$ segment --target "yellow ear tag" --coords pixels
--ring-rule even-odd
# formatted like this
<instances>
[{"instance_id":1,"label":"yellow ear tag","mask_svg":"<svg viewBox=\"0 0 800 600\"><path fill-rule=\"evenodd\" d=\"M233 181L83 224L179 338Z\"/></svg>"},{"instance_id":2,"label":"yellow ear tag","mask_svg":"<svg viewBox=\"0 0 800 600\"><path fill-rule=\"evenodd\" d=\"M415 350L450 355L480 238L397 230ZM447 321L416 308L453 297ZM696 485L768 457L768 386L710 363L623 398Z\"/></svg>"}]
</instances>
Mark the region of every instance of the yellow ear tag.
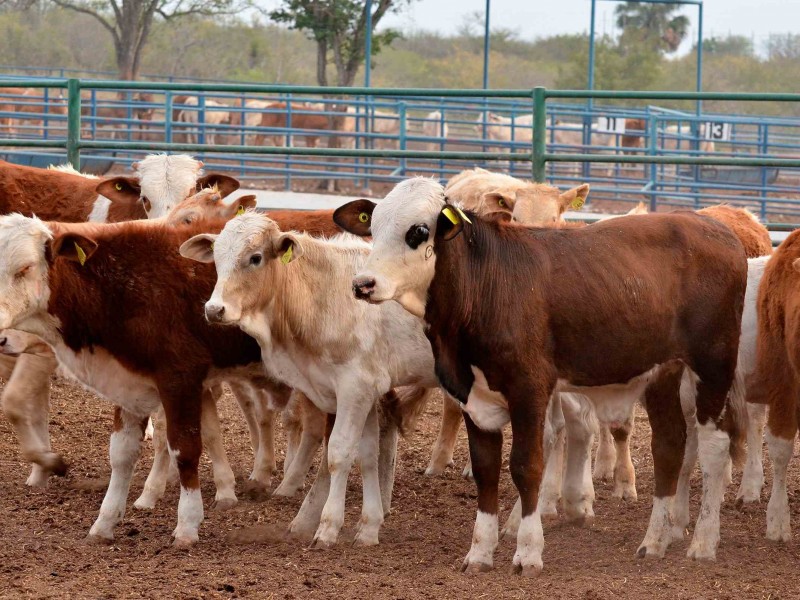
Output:
<instances>
[{"instance_id":1,"label":"yellow ear tag","mask_svg":"<svg viewBox=\"0 0 800 600\"><path fill-rule=\"evenodd\" d=\"M584 198L580 196L577 196L570 205L573 210L580 210L583 206L585 202Z\"/></svg>"},{"instance_id":2,"label":"yellow ear tag","mask_svg":"<svg viewBox=\"0 0 800 600\"><path fill-rule=\"evenodd\" d=\"M293 247L291 244L281 258L281 262L283 265L287 265L292 259L293 253Z\"/></svg>"},{"instance_id":3,"label":"yellow ear tag","mask_svg":"<svg viewBox=\"0 0 800 600\"><path fill-rule=\"evenodd\" d=\"M243 215L245 212L245 210L243 206L241 204L238 208L236 215L237 216Z\"/></svg>"},{"instance_id":4,"label":"yellow ear tag","mask_svg":"<svg viewBox=\"0 0 800 600\"><path fill-rule=\"evenodd\" d=\"M461 217L462 218L468 223L472 224L470 220L467 216L463 211L463 210L457 207L456 206L456 210Z\"/></svg>"},{"instance_id":5,"label":"yellow ear tag","mask_svg":"<svg viewBox=\"0 0 800 600\"><path fill-rule=\"evenodd\" d=\"M360 212L358 218L361 223L367 223L369 220L369 215L365 212Z\"/></svg>"},{"instance_id":6,"label":"yellow ear tag","mask_svg":"<svg viewBox=\"0 0 800 600\"><path fill-rule=\"evenodd\" d=\"M74 242L74 246L78 257L79 262L81 266L85 265L87 257L85 251L81 248L77 242Z\"/></svg>"},{"instance_id":7,"label":"yellow ear tag","mask_svg":"<svg viewBox=\"0 0 800 600\"><path fill-rule=\"evenodd\" d=\"M115 185L115 189L118 191L122 191L123 187L121 183L117 182Z\"/></svg>"},{"instance_id":8,"label":"yellow ear tag","mask_svg":"<svg viewBox=\"0 0 800 600\"><path fill-rule=\"evenodd\" d=\"M450 206L446 206L442 211L442 215L443 213L454 225L459 223L459 219L455 212Z\"/></svg>"},{"instance_id":9,"label":"yellow ear tag","mask_svg":"<svg viewBox=\"0 0 800 600\"><path fill-rule=\"evenodd\" d=\"M215 242L213 241L211 241L210 245L210 249L212 252L213 254Z\"/></svg>"}]
</instances>

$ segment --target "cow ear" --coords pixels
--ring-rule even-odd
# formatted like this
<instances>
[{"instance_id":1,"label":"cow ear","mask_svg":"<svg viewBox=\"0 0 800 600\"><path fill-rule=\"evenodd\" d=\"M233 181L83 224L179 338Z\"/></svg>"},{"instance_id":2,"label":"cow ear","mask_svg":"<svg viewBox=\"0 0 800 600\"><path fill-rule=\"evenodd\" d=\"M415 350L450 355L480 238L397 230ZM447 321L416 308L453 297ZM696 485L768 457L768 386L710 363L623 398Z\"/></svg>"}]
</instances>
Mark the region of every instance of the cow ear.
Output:
<instances>
[{"instance_id":1,"label":"cow ear","mask_svg":"<svg viewBox=\"0 0 800 600\"><path fill-rule=\"evenodd\" d=\"M590 185L586 183L566 191L560 194L559 199L559 205L562 212L563 212L570 208L573 210L580 210L584 205L589 193Z\"/></svg>"},{"instance_id":2,"label":"cow ear","mask_svg":"<svg viewBox=\"0 0 800 600\"><path fill-rule=\"evenodd\" d=\"M500 223L504 224L508 224L512 221L512 217L511 213L504 211L498 211L492 212L483 216L482 218L487 221Z\"/></svg>"},{"instance_id":3,"label":"cow ear","mask_svg":"<svg viewBox=\"0 0 800 600\"><path fill-rule=\"evenodd\" d=\"M336 224L345 231L360 236L368 236L372 235L371 231L372 215L376 204L370 200L364 199L358 199L350 202L336 209L333 215L333 219Z\"/></svg>"},{"instance_id":4,"label":"cow ear","mask_svg":"<svg viewBox=\"0 0 800 600\"><path fill-rule=\"evenodd\" d=\"M283 265L287 265L294 260L303 255L303 249L297 238L290 233L283 233L278 238L274 244L274 257L279 259Z\"/></svg>"},{"instance_id":5,"label":"cow ear","mask_svg":"<svg viewBox=\"0 0 800 600\"><path fill-rule=\"evenodd\" d=\"M503 211L512 212L516 201L516 193L512 191L496 190L487 193L483 195L483 207L482 213L486 214L498 211Z\"/></svg>"},{"instance_id":6,"label":"cow ear","mask_svg":"<svg viewBox=\"0 0 800 600\"><path fill-rule=\"evenodd\" d=\"M50 255L53 259L60 257L79 263L82 267L89 260L98 248L97 242L90 238L74 233L65 233L55 237L50 243Z\"/></svg>"},{"instance_id":7,"label":"cow ear","mask_svg":"<svg viewBox=\"0 0 800 600\"><path fill-rule=\"evenodd\" d=\"M257 200L255 195L248 195L239 198L229 205L231 212L231 216L237 216L242 214L248 210L255 209L257 205Z\"/></svg>"},{"instance_id":8,"label":"cow ear","mask_svg":"<svg viewBox=\"0 0 800 600\"><path fill-rule=\"evenodd\" d=\"M211 263L214 261L213 252L213 245L218 235L212 234L199 234L184 242L179 249L180 256L204 263Z\"/></svg>"},{"instance_id":9,"label":"cow ear","mask_svg":"<svg viewBox=\"0 0 800 600\"><path fill-rule=\"evenodd\" d=\"M462 211L448 204L443 207L437 219L436 233L435 238L447 241L451 240L458 236L462 231L464 226L464 215Z\"/></svg>"},{"instance_id":10,"label":"cow ear","mask_svg":"<svg viewBox=\"0 0 800 600\"><path fill-rule=\"evenodd\" d=\"M197 191L216 186L223 198L240 188L240 182L236 179L229 176L217 173L211 173L197 178L196 189Z\"/></svg>"},{"instance_id":11,"label":"cow ear","mask_svg":"<svg viewBox=\"0 0 800 600\"><path fill-rule=\"evenodd\" d=\"M114 202L128 204L133 204L139 201L141 193L141 189L138 179L134 177L128 177L120 176L103 180L95 188L96 192Z\"/></svg>"}]
</instances>

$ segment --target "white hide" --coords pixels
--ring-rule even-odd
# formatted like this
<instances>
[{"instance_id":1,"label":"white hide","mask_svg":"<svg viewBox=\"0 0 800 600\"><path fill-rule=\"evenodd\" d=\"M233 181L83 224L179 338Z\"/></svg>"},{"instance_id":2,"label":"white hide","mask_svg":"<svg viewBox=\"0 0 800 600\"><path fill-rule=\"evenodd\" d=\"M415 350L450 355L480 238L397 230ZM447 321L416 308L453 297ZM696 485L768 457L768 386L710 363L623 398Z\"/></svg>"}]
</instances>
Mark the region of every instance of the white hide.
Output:
<instances>
[{"instance_id":1,"label":"white hide","mask_svg":"<svg viewBox=\"0 0 800 600\"><path fill-rule=\"evenodd\" d=\"M149 199L151 208L147 213L148 218L158 218L166 216L176 205L194 193L195 187L202 168L203 163L187 155L180 154L176 155L159 154L148 156L134 165L134 169L139 180L141 191L141 197Z\"/></svg>"}]
</instances>

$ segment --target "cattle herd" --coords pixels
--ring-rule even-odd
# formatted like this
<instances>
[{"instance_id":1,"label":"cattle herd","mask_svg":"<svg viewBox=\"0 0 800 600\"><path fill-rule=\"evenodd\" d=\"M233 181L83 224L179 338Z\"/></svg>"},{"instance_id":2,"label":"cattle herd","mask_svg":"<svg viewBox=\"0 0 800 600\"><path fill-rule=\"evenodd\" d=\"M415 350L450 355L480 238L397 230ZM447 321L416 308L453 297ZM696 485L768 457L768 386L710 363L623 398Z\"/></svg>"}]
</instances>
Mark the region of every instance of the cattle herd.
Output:
<instances>
[{"instance_id":1,"label":"cattle herd","mask_svg":"<svg viewBox=\"0 0 800 600\"><path fill-rule=\"evenodd\" d=\"M289 530L322 546L336 545L344 521L347 480L354 461L360 465L364 503L354 543L375 546L391 506L398 435L412 430L433 390L445 392L441 428L426 475L437 476L451 463L462 416L467 430L478 509L464 571L490 570L500 536L515 539L514 571L535 576L544 567L542 517L561 509L570 520L593 520L592 441L599 440L593 476L613 478L617 497L636 500L635 472L628 447L636 403L641 403L651 424L655 480L651 520L636 555L662 557L689 525L689 480L698 458L702 475L702 503L687 556L715 560L720 537L720 506L734 469L744 468L738 501L758 502L764 484L762 446L764 427L775 478L767 510L767 538L786 542L791 537L786 477L800 415L800 285L800 233L791 234L774 253L767 230L747 210L727 205L654 215L642 208L590 225L563 222L564 211L581 208L590 191L586 184L565 191L477 168L459 173L445 187L429 178L403 180L382 201L354 200L333 211L254 211L254 196L226 200L240 185L230 176L202 173L202 163L186 155L151 155L134 165L134 176L93 179L64 166L45 170L0 163L0 376L6 379L2 406L32 467L27 484L41 487L68 467L51 445L48 430L49 377L57 368L116 405L110 443L111 480L89 538L109 542L125 513L130 483L151 416L154 420L154 463L135 507L152 508L163 494L171 469L177 468L181 491L173 536L176 547L197 544L204 514L197 469L204 446L212 462L218 509L236 504L235 479L224 451L216 404L226 384L242 407L256 456L249 484L267 490L276 467L273 424L281 416L288 437L283 479L273 494L290 496L302 489L320 445L323 449L317 474ZM502 530L497 517L504 429L511 424L510 472L519 498Z\"/></svg>"}]
</instances>

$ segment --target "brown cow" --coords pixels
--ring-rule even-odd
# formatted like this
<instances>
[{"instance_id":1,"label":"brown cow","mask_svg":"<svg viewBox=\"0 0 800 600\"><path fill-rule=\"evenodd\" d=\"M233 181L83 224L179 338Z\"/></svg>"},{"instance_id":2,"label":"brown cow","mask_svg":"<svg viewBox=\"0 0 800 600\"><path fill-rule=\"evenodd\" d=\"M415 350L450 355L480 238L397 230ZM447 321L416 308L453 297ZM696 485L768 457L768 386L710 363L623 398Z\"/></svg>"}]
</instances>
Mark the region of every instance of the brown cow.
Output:
<instances>
[{"instance_id":1,"label":"brown cow","mask_svg":"<svg viewBox=\"0 0 800 600\"><path fill-rule=\"evenodd\" d=\"M290 104L291 116L289 121L289 105L285 102L275 102L267 105L261 119L259 126L265 128L285 128L289 127L293 130L326 130L331 129L331 119L319 109L306 104L294 103ZM283 146L286 133L276 133L258 133L255 138L255 145L264 145L265 138L271 138L271 146ZM303 136L307 147L316 147L320 135L317 131ZM293 145L291 137L288 145Z\"/></svg>"},{"instance_id":2,"label":"brown cow","mask_svg":"<svg viewBox=\"0 0 800 600\"><path fill-rule=\"evenodd\" d=\"M86 90L81 93L82 104L81 113L83 117L95 120L98 127L108 126L111 130L110 138L118 138L122 132L133 130L132 137L137 140L141 133L139 124L128 121L130 119L146 122L152 121L155 111L153 94L148 92L100 91L94 92L96 106L91 105L92 91Z\"/></svg>"},{"instance_id":3,"label":"brown cow","mask_svg":"<svg viewBox=\"0 0 800 600\"><path fill-rule=\"evenodd\" d=\"M769 406L766 437L773 468L773 486L768 506L766 535L771 540L788 542L791 537L790 514L786 483L787 467L792 456L800 418L800 318L800 295L797 290L800 279L800 231L795 231L786 238L776 250L766 267L759 290L757 304L758 335L756 346L756 366L748 381L747 390L747 402Z\"/></svg>"},{"instance_id":4,"label":"brown cow","mask_svg":"<svg viewBox=\"0 0 800 600\"><path fill-rule=\"evenodd\" d=\"M773 249L769 231L749 210L725 204L704 207L696 212L713 218L725 224L740 240L748 258L754 258L771 255Z\"/></svg>"},{"instance_id":5,"label":"brown cow","mask_svg":"<svg viewBox=\"0 0 800 600\"><path fill-rule=\"evenodd\" d=\"M633 119L629 118L625 120L625 134L621 137L620 144L626 154L631 153L631 149L644 148L644 137L647 126L647 120L639 118Z\"/></svg>"},{"instance_id":6,"label":"brown cow","mask_svg":"<svg viewBox=\"0 0 800 600\"><path fill-rule=\"evenodd\" d=\"M434 351L438 381L463 404L478 495L478 510L472 546L463 566L471 572L491 568L497 539L498 485L502 454L502 427L510 421L513 435L510 468L522 505L514 565L522 574L535 575L541 570L543 541L538 498L545 456L545 415L554 390L590 392L596 403L601 395L643 391L654 374L679 362L690 368L695 383L699 445L704 485L702 506L688 555L700 559L714 559L719 539L719 511L731 434L740 434L743 408L727 399L734 378L748 265L741 244L729 230L712 219L691 213L632 216L577 229L538 229L485 220L446 203L443 189L436 182L419 178L402 182L379 205L360 200L339 209L336 222L353 233L373 235L375 243L369 259L353 281L355 296L377 303L392 300L426 321L426 333ZM669 510L677 483L686 431L676 394L664 393L667 403L647 400L646 406L654 431L653 449L656 480L654 507L642 554L659 553L672 539Z\"/></svg>"}]
</instances>

